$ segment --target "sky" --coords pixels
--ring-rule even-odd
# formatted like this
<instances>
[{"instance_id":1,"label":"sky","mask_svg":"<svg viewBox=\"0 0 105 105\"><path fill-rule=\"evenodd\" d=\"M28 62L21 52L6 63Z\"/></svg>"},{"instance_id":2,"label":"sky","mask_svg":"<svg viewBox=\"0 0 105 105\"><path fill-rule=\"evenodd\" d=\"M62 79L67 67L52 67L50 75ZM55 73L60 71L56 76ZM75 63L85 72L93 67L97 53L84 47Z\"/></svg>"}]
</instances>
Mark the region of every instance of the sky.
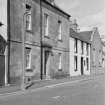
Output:
<instances>
[{"instance_id":1,"label":"sky","mask_svg":"<svg viewBox=\"0 0 105 105\"><path fill-rule=\"evenodd\" d=\"M0 34L4 36L3 37L7 40L7 0L0 0L0 23L1 21L4 25L1 27L0 28Z\"/></svg>"},{"instance_id":2,"label":"sky","mask_svg":"<svg viewBox=\"0 0 105 105\"><path fill-rule=\"evenodd\" d=\"M100 34L101 35L105 35L105 0L55 0L55 3L66 12L70 14L72 16L72 20L75 19L76 19L78 24L80 27L81 31L88 30L92 29L94 27L98 27ZM4 24L5 25L1 27L3 28L0 27L0 30L3 32L1 33L6 33L7 20L6 16L7 16L6 12L7 12L6 10L7 0L0 0L0 22L1 20Z\"/></svg>"},{"instance_id":3,"label":"sky","mask_svg":"<svg viewBox=\"0 0 105 105\"><path fill-rule=\"evenodd\" d=\"M55 3L66 12L70 14L72 16L72 20L75 19L76 19L81 31L88 30L92 29L94 27L98 27L98 28L100 35L105 35L105 0L55 0Z\"/></svg>"}]
</instances>

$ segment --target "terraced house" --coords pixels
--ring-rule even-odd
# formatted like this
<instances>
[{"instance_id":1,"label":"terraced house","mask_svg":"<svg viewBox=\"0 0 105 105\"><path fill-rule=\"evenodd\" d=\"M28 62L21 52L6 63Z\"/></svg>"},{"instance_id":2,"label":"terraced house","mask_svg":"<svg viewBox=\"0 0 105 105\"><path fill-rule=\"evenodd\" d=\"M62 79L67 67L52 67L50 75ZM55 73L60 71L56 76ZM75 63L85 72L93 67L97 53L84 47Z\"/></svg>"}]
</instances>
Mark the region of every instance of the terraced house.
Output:
<instances>
[{"instance_id":1,"label":"terraced house","mask_svg":"<svg viewBox=\"0 0 105 105\"><path fill-rule=\"evenodd\" d=\"M95 26L92 30L88 31L81 31L83 32L78 31L78 25L75 21L72 25L71 23L70 34L70 60L69 64L70 62L70 74L71 76L86 75L95 75L101 73L105 72L104 71L104 69L102 65L102 51L103 53L102 46L100 36L99 31L98 33L98 28L96 27Z\"/></svg>"},{"instance_id":2,"label":"terraced house","mask_svg":"<svg viewBox=\"0 0 105 105\"><path fill-rule=\"evenodd\" d=\"M70 70L69 68L70 72L70 76L74 76L85 75L90 75L90 44L91 46L89 39L88 41L88 36L82 37L84 36L80 35L82 34L75 31L71 28L70 29Z\"/></svg>"},{"instance_id":3,"label":"terraced house","mask_svg":"<svg viewBox=\"0 0 105 105\"><path fill-rule=\"evenodd\" d=\"M0 36L0 40L2 40L0 43L0 61L3 61L0 65L0 85L13 84L19 85L30 80L42 80L58 78L63 78L73 76L96 74L100 72L103 72L102 59L102 46L100 36L97 28L94 28L94 29L90 31L78 32L78 24L71 24L70 21L70 15L61 9L56 5L54 0L7 0L7 2L5 6L6 9L7 7L6 16L7 22L5 26L6 26L6 41L4 37Z\"/></svg>"},{"instance_id":4,"label":"terraced house","mask_svg":"<svg viewBox=\"0 0 105 105\"><path fill-rule=\"evenodd\" d=\"M50 79L54 78L67 77L69 74L69 69L68 71L69 65L69 23L70 15L65 12L58 7L55 3L54 0L7 0L7 20L8 18L7 22L8 32L7 30L8 38L8 62L6 66L7 67L8 67L6 71L6 83L11 84L15 84L19 85L25 77L32 77L31 80Z\"/></svg>"}]
</instances>

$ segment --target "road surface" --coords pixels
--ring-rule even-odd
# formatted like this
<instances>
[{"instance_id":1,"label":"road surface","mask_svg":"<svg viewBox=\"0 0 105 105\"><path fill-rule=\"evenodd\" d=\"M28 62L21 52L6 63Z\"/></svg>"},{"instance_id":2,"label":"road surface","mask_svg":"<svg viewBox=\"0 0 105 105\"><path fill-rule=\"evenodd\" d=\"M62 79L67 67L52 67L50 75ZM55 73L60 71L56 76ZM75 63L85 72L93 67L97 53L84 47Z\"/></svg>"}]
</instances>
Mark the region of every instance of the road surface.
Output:
<instances>
[{"instance_id":1,"label":"road surface","mask_svg":"<svg viewBox=\"0 0 105 105\"><path fill-rule=\"evenodd\" d=\"M0 96L0 105L105 105L105 76L101 76L101 75L91 80L78 82L74 83L68 83L53 87L45 88L40 89L36 91L32 91L29 93L20 94L14 95Z\"/></svg>"}]
</instances>

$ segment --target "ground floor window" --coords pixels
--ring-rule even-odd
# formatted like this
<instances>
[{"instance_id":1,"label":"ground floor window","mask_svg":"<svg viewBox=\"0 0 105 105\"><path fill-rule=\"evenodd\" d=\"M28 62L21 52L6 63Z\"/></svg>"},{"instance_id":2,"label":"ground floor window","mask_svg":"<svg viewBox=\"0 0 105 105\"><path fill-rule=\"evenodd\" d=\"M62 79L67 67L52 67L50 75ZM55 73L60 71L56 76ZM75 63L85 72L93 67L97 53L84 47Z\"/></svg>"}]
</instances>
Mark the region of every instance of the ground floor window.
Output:
<instances>
[{"instance_id":1,"label":"ground floor window","mask_svg":"<svg viewBox=\"0 0 105 105\"><path fill-rule=\"evenodd\" d=\"M62 55L63 54L59 53L59 65L58 69L61 70L62 68Z\"/></svg>"},{"instance_id":2,"label":"ground floor window","mask_svg":"<svg viewBox=\"0 0 105 105\"><path fill-rule=\"evenodd\" d=\"M31 48L26 47L25 50L26 59L25 57L26 60L26 67L27 69L31 68Z\"/></svg>"},{"instance_id":3,"label":"ground floor window","mask_svg":"<svg viewBox=\"0 0 105 105\"><path fill-rule=\"evenodd\" d=\"M78 61L76 60L78 60L76 55L75 57L74 55L74 71L77 71Z\"/></svg>"}]
</instances>

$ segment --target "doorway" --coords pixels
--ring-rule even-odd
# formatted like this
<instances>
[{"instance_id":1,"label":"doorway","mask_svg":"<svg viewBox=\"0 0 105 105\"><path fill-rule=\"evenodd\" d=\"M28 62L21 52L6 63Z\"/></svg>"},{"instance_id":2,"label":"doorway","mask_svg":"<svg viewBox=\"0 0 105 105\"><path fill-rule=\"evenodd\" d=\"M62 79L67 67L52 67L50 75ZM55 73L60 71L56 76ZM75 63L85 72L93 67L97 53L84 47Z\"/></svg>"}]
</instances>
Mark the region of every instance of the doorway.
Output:
<instances>
[{"instance_id":1,"label":"doorway","mask_svg":"<svg viewBox=\"0 0 105 105\"><path fill-rule=\"evenodd\" d=\"M44 50L44 68L43 73L45 78L48 78L49 76L50 63L50 51L48 50Z\"/></svg>"},{"instance_id":2,"label":"doorway","mask_svg":"<svg viewBox=\"0 0 105 105\"><path fill-rule=\"evenodd\" d=\"M85 74L84 73L84 66L83 57L81 57L81 75Z\"/></svg>"},{"instance_id":3,"label":"doorway","mask_svg":"<svg viewBox=\"0 0 105 105\"><path fill-rule=\"evenodd\" d=\"M5 53L6 45L6 41L0 34L0 86L3 86L5 83Z\"/></svg>"}]
</instances>

